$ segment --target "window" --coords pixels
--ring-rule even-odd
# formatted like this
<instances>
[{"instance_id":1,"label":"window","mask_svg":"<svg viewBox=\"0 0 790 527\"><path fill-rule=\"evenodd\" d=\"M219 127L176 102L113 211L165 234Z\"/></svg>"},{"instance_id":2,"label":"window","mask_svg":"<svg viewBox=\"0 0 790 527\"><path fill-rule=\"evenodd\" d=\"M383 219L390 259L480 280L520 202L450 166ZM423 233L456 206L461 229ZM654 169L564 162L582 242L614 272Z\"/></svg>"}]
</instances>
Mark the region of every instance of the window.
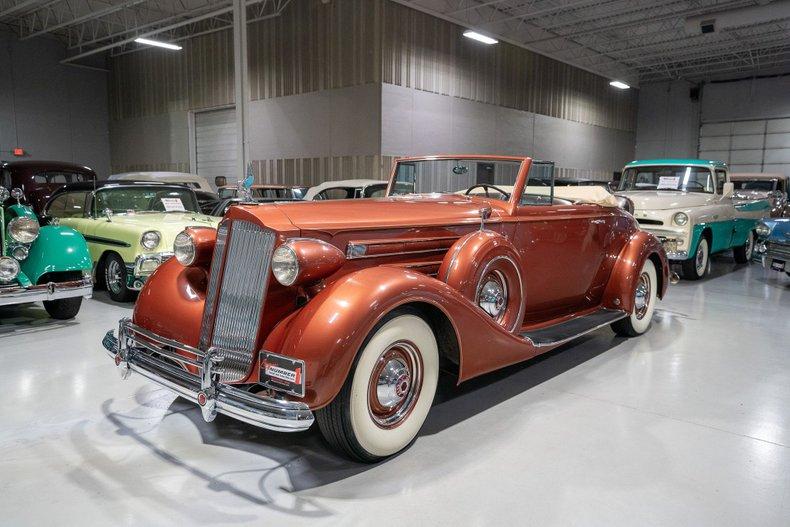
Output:
<instances>
[{"instance_id":1,"label":"window","mask_svg":"<svg viewBox=\"0 0 790 527\"><path fill-rule=\"evenodd\" d=\"M726 173L724 170L720 170L716 169L717 187L717 194L721 195L723 194L724 186L727 180Z\"/></svg>"},{"instance_id":2,"label":"window","mask_svg":"<svg viewBox=\"0 0 790 527\"><path fill-rule=\"evenodd\" d=\"M707 167L678 165L658 166L649 166L629 167L624 173L619 186L619 191L680 191L713 193L715 187L714 176Z\"/></svg>"},{"instance_id":3,"label":"window","mask_svg":"<svg viewBox=\"0 0 790 527\"><path fill-rule=\"evenodd\" d=\"M554 203L553 197L554 177L554 162L533 161L529 171L526 184L520 200L519 205L523 206L536 205L550 205Z\"/></svg>"},{"instance_id":4,"label":"window","mask_svg":"<svg viewBox=\"0 0 790 527\"><path fill-rule=\"evenodd\" d=\"M53 217L60 218L65 218L84 217L85 213L85 204L88 193L86 190L85 192L71 192L60 195L53 199L48 208L47 214Z\"/></svg>"},{"instance_id":5,"label":"window","mask_svg":"<svg viewBox=\"0 0 790 527\"><path fill-rule=\"evenodd\" d=\"M326 200L349 199L354 198L357 191L358 193L360 189L350 188L329 188L331 189L326 189L317 194L314 199L317 200Z\"/></svg>"},{"instance_id":6,"label":"window","mask_svg":"<svg viewBox=\"0 0 790 527\"><path fill-rule=\"evenodd\" d=\"M38 184L64 184L76 182L80 182L93 181L93 178L82 173L59 171L51 171L34 175L34 181Z\"/></svg>"}]
</instances>

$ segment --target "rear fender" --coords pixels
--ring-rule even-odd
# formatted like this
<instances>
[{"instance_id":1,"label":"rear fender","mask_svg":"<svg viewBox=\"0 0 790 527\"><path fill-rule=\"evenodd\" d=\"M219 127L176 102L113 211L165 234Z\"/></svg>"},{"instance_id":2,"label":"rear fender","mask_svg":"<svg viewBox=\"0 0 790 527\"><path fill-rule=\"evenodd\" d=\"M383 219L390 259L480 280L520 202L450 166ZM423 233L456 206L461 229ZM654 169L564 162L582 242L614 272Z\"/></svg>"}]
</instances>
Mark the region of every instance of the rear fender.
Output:
<instances>
[{"instance_id":1,"label":"rear fender","mask_svg":"<svg viewBox=\"0 0 790 527\"><path fill-rule=\"evenodd\" d=\"M631 237L620 253L611 274L602 299L602 306L612 309L623 310L629 313L633 311L633 303L640 272L647 258L653 259L656 264L656 270L660 283L657 293L660 299L664 297L669 281L670 270L665 251L659 240L653 235L644 231L636 231Z\"/></svg>"},{"instance_id":2,"label":"rear fender","mask_svg":"<svg viewBox=\"0 0 790 527\"><path fill-rule=\"evenodd\" d=\"M301 310L279 324L266 339L263 349L305 361L306 375L306 396L301 400L314 409L323 407L334 399L348 376L355 357L371 330L387 313L400 306L415 303L427 303L442 311L453 326L459 346L460 369L459 382L466 379L530 357L530 347L525 340L506 331L452 287L427 275L401 268L383 266L364 269L344 276L313 297Z\"/></svg>"}]
</instances>

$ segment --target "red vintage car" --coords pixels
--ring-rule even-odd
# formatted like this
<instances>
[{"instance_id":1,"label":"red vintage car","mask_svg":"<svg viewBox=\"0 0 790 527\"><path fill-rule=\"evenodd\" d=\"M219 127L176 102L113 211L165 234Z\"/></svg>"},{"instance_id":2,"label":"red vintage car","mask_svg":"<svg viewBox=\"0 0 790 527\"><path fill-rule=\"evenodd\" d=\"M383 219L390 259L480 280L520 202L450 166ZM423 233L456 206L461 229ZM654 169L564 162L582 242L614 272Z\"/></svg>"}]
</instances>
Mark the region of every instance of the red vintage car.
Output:
<instances>
[{"instance_id":1,"label":"red vintage car","mask_svg":"<svg viewBox=\"0 0 790 527\"><path fill-rule=\"evenodd\" d=\"M282 431L304 431L315 421L331 446L358 460L372 462L399 452L415 438L433 402L440 367L454 372L460 382L530 358L608 324L620 335L636 336L647 331L658 298L663 297L671 277L665 253L656 237L639 229L633 217L617 207L617 200L602 187L554 187L553 166L524 157L480 156L437 156L397 160L384 199L242 205L232 208L217 229L189 228L177 237L175 257L158 268L142 289L132 319L120 320L118 337L109 331L103 343L125 378L132 370L200 405L206 422L221 413L260 427Z\"/></svg>"}]
</instances>

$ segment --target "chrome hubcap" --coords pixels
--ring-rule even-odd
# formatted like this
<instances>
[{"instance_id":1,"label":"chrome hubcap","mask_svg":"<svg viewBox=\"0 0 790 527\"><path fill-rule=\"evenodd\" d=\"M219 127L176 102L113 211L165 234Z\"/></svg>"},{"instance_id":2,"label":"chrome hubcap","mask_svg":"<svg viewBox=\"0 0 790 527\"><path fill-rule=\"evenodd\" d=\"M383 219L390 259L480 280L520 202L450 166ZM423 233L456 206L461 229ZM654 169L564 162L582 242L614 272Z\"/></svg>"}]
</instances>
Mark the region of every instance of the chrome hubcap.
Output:
<instances>
[{"instance_id":1,"label":"chrome hubcap","mask_svg":"<svg viewBox=\"0 0 790 527\"><path fill-rule=\"evenodd\" d=\"M649 305L651 291L650 286L650 279L646 272L642 274L637 285L635 297L635 313L638 320L642 320L647 312Z\"/></svg>"},{"instance_id":2,"label":"chrome hubcap","mask_svg":"<svg viewBox=\"0 0 790 527\"><path fill-rule=\"evenodd\" d=\"M507 302L507 292L504 278L499 271L495 271L484 278L478 294L478 305L494 319L498 319L503 315Z\"/></svg>"},{"instance_id":3,"label":"chrome hubcap","mask_svg":"<svg viewBox=\"0 0 790 527\"><path fill-rule=\"evenodd\" d=\"M121 271L120 267L117 262L113 260L107 264L106 278L107 286L111 291L115 293L119 293L121 289Z\"/></svg>"},{"instance_id":4,"label":"chrome hubcap","mask_svg":"<svg viewBox=\"0 0 790 527\"><path fill-rule=\"evenodd\" d=\"M380 428L395 428L408 417L418 398L422 382L422 364L418 349L413 343L405 341L399 341L388 348L380 355L374 368L369 383L368 403L370 416Z\"/></svg>"}]
</instances>

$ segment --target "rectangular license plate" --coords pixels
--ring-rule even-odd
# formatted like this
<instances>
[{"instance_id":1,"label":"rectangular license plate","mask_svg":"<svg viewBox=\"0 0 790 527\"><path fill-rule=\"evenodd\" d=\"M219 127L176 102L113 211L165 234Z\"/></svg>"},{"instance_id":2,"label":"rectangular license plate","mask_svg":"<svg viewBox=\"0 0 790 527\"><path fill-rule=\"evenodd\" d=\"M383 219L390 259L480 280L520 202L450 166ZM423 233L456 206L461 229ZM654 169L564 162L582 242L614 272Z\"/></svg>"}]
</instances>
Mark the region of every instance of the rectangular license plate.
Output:
<instances>
[{"instance_id":1,"label":"rectangular license plate","mask_svg":"<svg viewBox=\"0 0 790 527\"><path fill-rule=\"evenodd\" d=\"M302 397L305 395L305 366L303 361L267 352L261 353L260 368L260 383L268 387L278 391Z\"/></svg>"},{"instance_id":2,"label":"rectangular license plate","mask_svg":"<svg viewBox=\"0 0 790 527\"><path fill-rule=\"evenodd\" d=\"M771 265L771 269L777 271L784 271L786 267L786 263L785 261L777 260L773 259Z\"/></svg>"}]
</instances>

